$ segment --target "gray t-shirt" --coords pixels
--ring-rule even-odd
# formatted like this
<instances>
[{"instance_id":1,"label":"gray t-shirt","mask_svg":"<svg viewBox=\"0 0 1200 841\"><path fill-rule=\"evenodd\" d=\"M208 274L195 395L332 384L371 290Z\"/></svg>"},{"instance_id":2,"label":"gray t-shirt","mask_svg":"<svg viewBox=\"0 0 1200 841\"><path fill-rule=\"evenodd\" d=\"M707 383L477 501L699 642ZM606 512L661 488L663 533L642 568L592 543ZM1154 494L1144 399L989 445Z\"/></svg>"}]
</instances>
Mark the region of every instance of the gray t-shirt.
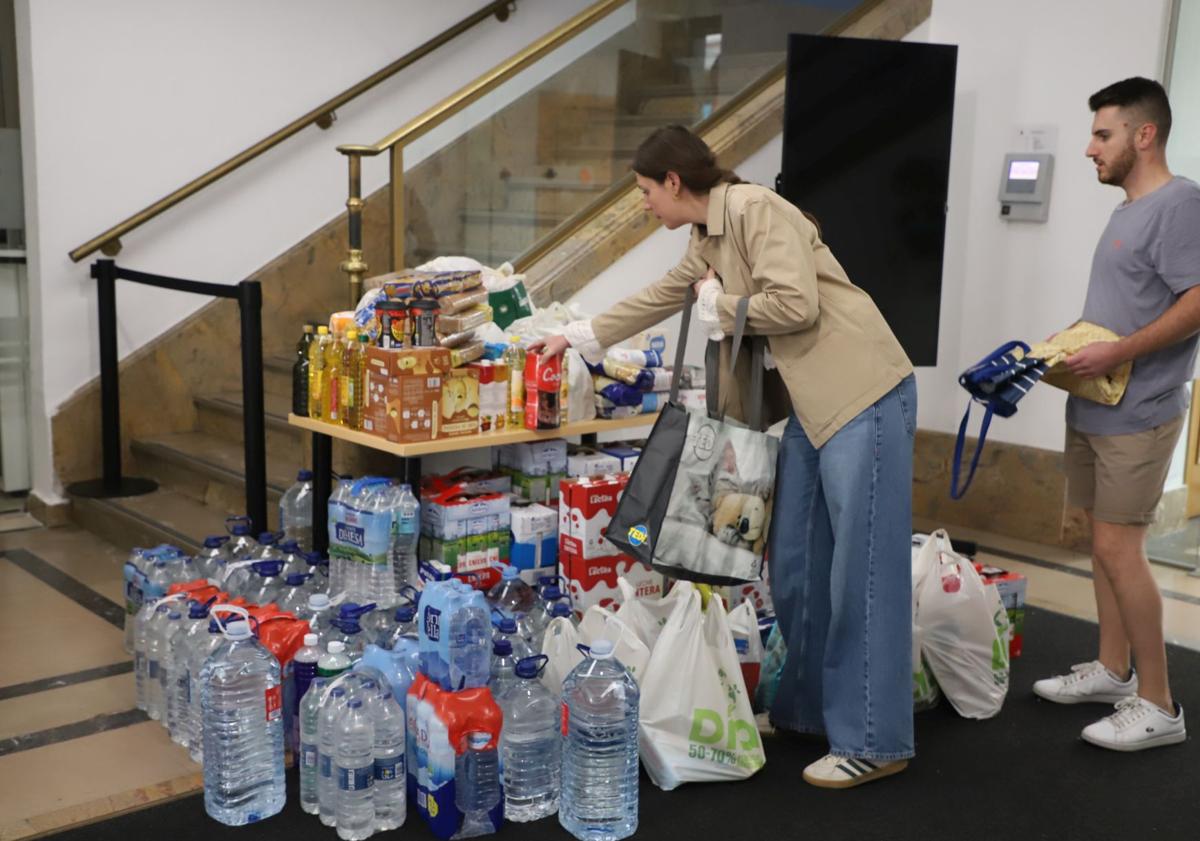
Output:
<instances>
[{"instance_id":1,"label":"gray t-shirt","mask_svg":"<svg viewBox=\"0 0 1200 841\"><path fill-rule=\"evenodd\" d=\"M1134 202L1121 203L1114 211L1095 251L1082 319L1105 327L1122 336L1130 335L1160 317L1190 288L1200 284L1200 185L1186 178L1178 177ZM1192 378L1197 352L1197 335L1135 360L1125 397L1114 407L1071 396L1067 401L1066 422L1071 428L1089 435L1116 435L1145 431L1177 418L1188 409L1186 383Z\"/></svg>"}]
</instances>

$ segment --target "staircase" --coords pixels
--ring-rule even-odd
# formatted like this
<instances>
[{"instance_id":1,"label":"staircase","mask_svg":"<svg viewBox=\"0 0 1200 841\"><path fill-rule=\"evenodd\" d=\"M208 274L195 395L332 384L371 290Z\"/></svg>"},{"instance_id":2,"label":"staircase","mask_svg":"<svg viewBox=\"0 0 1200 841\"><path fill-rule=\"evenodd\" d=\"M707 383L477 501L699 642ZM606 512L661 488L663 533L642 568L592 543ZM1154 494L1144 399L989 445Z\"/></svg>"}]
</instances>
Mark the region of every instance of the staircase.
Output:
<instances>
[{"instance_id":1,"label":"staircase","mask_svg":"<svg viewBox=\"0 0 1200 841\"><path fill-rule=\"evenodd\" d=\"M857 5L868 9L866 17L892 9L886 20L853 31L858 35L900 37L929 14L929 0L801 3L767 0L638 0L636 22L403 174L408 263L414 265L438 255L466 254L490 266L517 259L625 176L636 146L653 128L673 122L695 124L760 76L774 70L784 58L782 32L822 30ZM73 499L73 518L81 525L121 548L167 542L195 551L207 535L222 533L225 517L245 512L241 396L235 370L216 348L229 346L229 311L213 305L157 346L121 363L123 388L163 388L163 400L190 403L190 412L173 412L171 419L125 419L126 473L156 478L160 490L145 496L111 500ZM308 237L259 273L264 292L263 323L269 525L278 528L278 499L311 459L309 435L286 424L291 401L291 345L303 319L321 320L344 300L345 279L336 267L345 256L345 217L341 216ZM366 200L364 241L372 274L387 270L386 188ZM334 470L342 474L396 473L395 458L334 442ZM90 403L80 398L55 417L56 464L64 477L58 442L66 429L86 436ZM773 30L772 50L746 49L747 32ZM766 10L779 19L770 25L745 23ZM724 48L715 61L711 47L722 44ZM96 472L84 464L80 478ZM139 402L123 400L124 411Z\"/></svg>"}]
</instances>

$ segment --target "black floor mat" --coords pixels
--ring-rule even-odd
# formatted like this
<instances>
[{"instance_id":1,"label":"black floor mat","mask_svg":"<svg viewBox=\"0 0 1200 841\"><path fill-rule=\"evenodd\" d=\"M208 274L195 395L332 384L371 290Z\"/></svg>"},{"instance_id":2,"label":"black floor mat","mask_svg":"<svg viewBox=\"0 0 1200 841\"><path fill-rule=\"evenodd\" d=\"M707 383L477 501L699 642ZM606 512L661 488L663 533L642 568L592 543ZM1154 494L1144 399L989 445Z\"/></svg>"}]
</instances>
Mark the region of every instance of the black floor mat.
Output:
<instances>
[{"instance_id":1,"label":"black floor mat","mask_svg":"<svg viewBox=\"0 0 1200 841\"><path fill-rule=\"evenodd\" d=\"M670 793L657 790L642 776L639 838L717 841L808 839L858 839L983 841L990 838L1011 841L1097 839L1192 839L1200 837L1200 751L1195 737L1179 745L1127 755L1090 746L1077 738L1082 727L1111 710L1101 705L1060 706L1036 699L1029 690L1033 681L1095 657L1096 626L1044 610L1030 609L1025 624L1025 654L1014 662L1009 698L999 717L981 722L962 720L945 704L916 716L917 757L902 774L848 791L819 790L801 781L802 768L825 752L825 744L787 735L767 738L767 766L751 780L735 784L686 785ZM283 814L249 827L230 829L207 818L199 795L57 834L56 841L155 839L185 841L336 839L336 832L298 809L294 776L289 778L289 802ZM1174 696L1185 706L1200 704L1200 653L1171 646L1168 651ZM504 825L500 839L569 839L554 817L536 823ZM433 838L412 808L404 828L378 837Z\"/></svg>"}]
</instances>

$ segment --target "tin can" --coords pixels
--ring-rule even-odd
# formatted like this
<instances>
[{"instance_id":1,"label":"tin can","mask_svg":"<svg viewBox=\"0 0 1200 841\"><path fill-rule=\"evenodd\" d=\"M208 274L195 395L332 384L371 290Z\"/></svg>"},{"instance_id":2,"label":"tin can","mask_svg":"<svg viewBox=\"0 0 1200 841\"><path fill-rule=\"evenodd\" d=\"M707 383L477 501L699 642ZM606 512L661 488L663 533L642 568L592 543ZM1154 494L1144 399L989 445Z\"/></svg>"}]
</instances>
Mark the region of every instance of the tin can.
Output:
<instances>
[{"instance_id":1,"label":"tin can","mask_svg":"<svg viewBox=\"0 0 1200 841\"><path fill-rule=\"evenodd\" d=\"M436 333L436 325L439 308L436 300L418 299L410 303L409 315L411 320L411 338L413 347L429 347L438 345Z\"/></svg>"},{"instance_id":2,"label":"tin can","mask_svg":"<svg viewBox=\"0 0 1200 841\"><path fill-rule=\"evenodd\" d=\"M386 348L399 348L405 345L407 331L406 329L407 307L403 302L395 301L381 301L376 304L376 316L379 321L380 327L378 339L378 346Z\"/></svg>"}]
</instances>

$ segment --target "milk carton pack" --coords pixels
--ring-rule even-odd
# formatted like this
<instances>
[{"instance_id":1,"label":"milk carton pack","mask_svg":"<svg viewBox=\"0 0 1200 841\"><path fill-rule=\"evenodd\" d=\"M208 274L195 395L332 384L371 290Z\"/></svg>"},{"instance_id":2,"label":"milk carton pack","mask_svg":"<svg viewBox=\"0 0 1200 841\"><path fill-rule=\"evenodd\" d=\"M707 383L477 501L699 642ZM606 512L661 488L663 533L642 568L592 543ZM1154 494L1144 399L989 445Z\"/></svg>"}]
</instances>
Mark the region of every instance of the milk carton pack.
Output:
<instances>
[{"instance_id":1,"label":"milk carton pack","mask_svg":"<svg viewBox=\"0 0 1200 841\"><path fill-rule=\"evenodd\" d=\"M499 580L498 565L508 560L510 517L510 497L503 493L463 494L457 485L440 493L423 493L421 509L421 536L420 549L423 559L440 561L449 565L457 576L466 578L477 587L488 588Z\"/></svg>"},{"instance_id":2,"label":"milk carton pack","mask_svg":"<svg viewBox=\"0 0 1200 841\"><path fill-rule=\"evenodd\" d=\"M505 445L496 449L497 466L511 469L530 476L544 476L555 473L567 473L567 443L565 439L556 438L532 442Z\"/></svg>"},{"instance_id":3,"label":"milk carton pack","mask_svg":"<svg viewBox=\"0 0 1200 841\"><path fill-rule=\"evenodd\" d=\"M549 507L535 504L513 506L511 513L511 527L512 541L509 560L511 565L522 571L552 567L558 562L558 513Z\"/></svg>"},{"instance_id":4,"label":"milk carton pack","mask_svg":"<svg viewBox=\"0 0 1200 841\"><path fill-rule=\"evenodd\" d=\"M562 576L566 578L572 606L577 619L581 620L584 612L594 604L614 611L621 603L622 595L617 583L617 578L622 578L635 587L637 598L659 598L663 593L663 576L628 556L619 554L588 559L569 553L560 554L560 567Z\"/></svg>"},{"instance_id":5,"label":"milk carton pack","mask_svg":"<svg viewBox=\"0 0 1200 841\"><path fill-rule=\"evenodd\" d=\"M610 474L622 472L622 463L620 459L605 452L600 452L586 448L580 448L575 452L568 454L567 475L571 477L586 477Z\"/></svg>"},{"instance_id":6,"label":"milk carton pack","mask_svg":"<svg viewBox=\"0 0 1200 841\"><path fill-rule=\"evenodd\" d=\"M631 472L642 452L638 448L622 443L601 445L601 451L619 461L619 466L614 472Z\"/></svg>"},{"instance_id":7,"label":"milk carton pack","mask_svg":"<svg viewBox=\"0 0 1200 841\"><path fill-rule=\"evenodd\" d=\"M628 474L619 473L605 476L588 477L563 480L560 485L559 520L560 553L569 553L585 560L612 556L618 554L617 548L603 536L611 520L622 492L628 481Z\"/></svg>"}]
</instances>

